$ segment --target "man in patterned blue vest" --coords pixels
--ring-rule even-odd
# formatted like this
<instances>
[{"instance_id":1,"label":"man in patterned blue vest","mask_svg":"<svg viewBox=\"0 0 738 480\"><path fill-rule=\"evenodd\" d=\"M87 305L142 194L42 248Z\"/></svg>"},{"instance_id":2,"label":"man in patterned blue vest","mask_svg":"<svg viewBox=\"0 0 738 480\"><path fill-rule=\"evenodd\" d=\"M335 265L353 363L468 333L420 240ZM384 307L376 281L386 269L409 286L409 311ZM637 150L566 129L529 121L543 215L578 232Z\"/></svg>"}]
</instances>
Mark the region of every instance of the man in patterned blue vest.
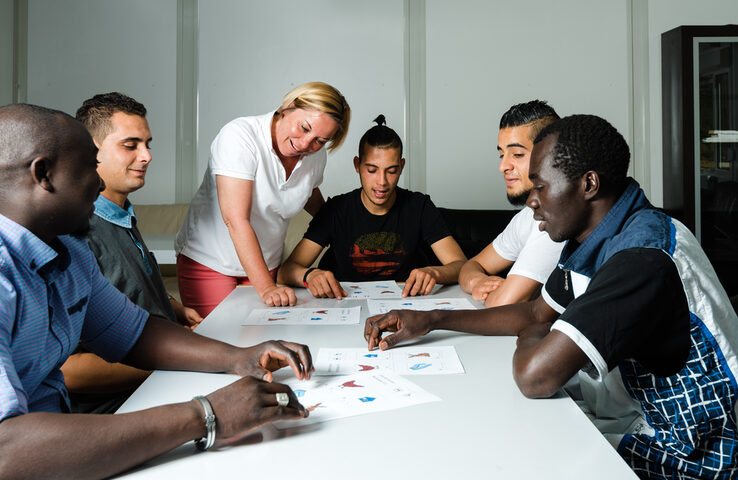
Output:
<instances>
[{"instance_id":1,"label":"man in patterned blue vest","mask_svg":"<svg viewBox=\"0 0 738 480\"><path fill-rule=\"evenodd\" d=\"M549 125L537 136L528 174L533 185L527 204L554 241L567 241L557 267L548 279L540 298L528 303L473 312L396 312L368 319L365 330L370 347L386 348L434 329L449 329L490 335L519 334L513 365L515 379L522 392L528 397L550 397L578 374L583 409L639 476L646 478L734 478L738 473L738 436L735 411L738 334L738 319L710 263L692 233L678 221L653 208L635 180L626 177L630 153L624 139L607 121L592 115L574 115ZM382 331L398 332L382 339Z\"/></svg>"}]
</instances>

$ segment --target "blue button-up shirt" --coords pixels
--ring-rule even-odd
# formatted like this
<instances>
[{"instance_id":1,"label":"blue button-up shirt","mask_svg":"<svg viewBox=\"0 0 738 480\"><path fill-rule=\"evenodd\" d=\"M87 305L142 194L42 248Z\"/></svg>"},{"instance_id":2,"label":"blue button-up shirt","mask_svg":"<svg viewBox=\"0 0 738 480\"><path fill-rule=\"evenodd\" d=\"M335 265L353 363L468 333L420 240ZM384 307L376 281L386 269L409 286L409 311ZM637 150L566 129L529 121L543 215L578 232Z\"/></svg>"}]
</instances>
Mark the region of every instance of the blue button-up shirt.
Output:
<instances>
[{"instance_id":1,"label":"blue button-up shirt","mask_svg":"<svg viewBox=\"0 0 738 480\"><path fill-rule=\"evenodd\" d=\"M68 395L60 368L79 343L88 350L111 362L121 361L139 338L149 314L135 305L103 277L85 241L69 236L57 237L50 246L18 224L0 214L0 419L36 411L61 412L69 409Z\"/></svg>"},{"instance_id":2,"label":"blue button-up shirt","mask_svg":"<svg viewBox=\"0 0 738 480\"><path fill-rule=\"evenodd\" d=\"M95 202L95 209L94 214L103 219L113 224L127 229L130 237L133 242L140 251L146 271L148 275L152 275L152 269L147 258L144 248L133 233L132 228L137 219L132 204L126 199L124 209L100 194Z\"/></svg>"}]
</instances>

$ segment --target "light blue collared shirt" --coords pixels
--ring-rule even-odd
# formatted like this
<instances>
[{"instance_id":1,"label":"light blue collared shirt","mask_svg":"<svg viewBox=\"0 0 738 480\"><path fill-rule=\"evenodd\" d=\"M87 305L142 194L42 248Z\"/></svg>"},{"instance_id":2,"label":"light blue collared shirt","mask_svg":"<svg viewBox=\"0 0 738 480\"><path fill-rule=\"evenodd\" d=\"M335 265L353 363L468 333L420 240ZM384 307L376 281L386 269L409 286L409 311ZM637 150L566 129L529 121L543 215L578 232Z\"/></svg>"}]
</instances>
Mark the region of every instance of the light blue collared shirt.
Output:
<instances>
[{"instance_id":1,"label":"light blue collared shirt","mask_svg":"<svg viewBox=\"0 0 738 480\"><path fill-rule=\"evenodd\" d=\"M131 203L127 199L125 202L125 210L102 195L99 195L95 203L95 215L113 224L127 229L131 239L141 253L146 271L148 275L152 275L152 270L142 245L133 234L131 230L137 219Z\"/></svg>"}]
</instances>

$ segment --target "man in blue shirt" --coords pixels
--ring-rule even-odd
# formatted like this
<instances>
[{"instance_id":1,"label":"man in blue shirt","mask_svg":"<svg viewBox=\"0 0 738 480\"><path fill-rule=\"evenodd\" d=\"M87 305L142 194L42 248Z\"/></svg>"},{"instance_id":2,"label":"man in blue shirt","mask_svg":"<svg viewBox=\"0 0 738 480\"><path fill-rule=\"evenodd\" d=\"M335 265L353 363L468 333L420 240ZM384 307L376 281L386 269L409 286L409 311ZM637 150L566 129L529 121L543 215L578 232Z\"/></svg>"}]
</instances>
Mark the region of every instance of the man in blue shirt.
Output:
<instances>
[{"instance_id":1,"label":"man in blue shirt","mask_svg":"<svg viewBox=\"0 0 738 480\"><path fill-rule=\"evenodd\" d=\"M0 449L0 477L100 477L112 475L193 439L207 438L206 448L212 445L212 437L229 438L274 420L303 418L307 413L287 386L270 383L272 370L290 365L298 378L309 378L312 367L308 347L286 342L268 342L249 348L239 348L199 336L137 307L102 276L84 240L78 237L87 231L97 195L105 187L97 173L97 149L84 127L64 113L30 105L12 105L0 108ZM142 369L172 369L238 373L246 377L203 398L119 416L64 414L69 411L68 395L59 367L79 343L107 361L122 362Z\"/></svg>"},{"instance_id":2,"label":"man in blue shirt","mask_svg":"<svg viewBox=\"0 0 738 480\"><path fill-rule=\"evenodd\" d=\"M89 131L98 150L98 173L106 185L95 202L95 210L86 239L104 276L134 303L151 314L162 317L189 327L197 325L202 319L195 310L185 307L166 292L156 260L149 251L138 229L134 210L127 196L144 186L146 173L152 159L149 147L152 140L144 105L121 93L113 92L97 95L85 101L75 116ZM113 413L147 377L151 373L118 363L112 364L81 348L67 360L62 368L71 399L72 411L82 413Z\"/></svg>"}]
</instances>

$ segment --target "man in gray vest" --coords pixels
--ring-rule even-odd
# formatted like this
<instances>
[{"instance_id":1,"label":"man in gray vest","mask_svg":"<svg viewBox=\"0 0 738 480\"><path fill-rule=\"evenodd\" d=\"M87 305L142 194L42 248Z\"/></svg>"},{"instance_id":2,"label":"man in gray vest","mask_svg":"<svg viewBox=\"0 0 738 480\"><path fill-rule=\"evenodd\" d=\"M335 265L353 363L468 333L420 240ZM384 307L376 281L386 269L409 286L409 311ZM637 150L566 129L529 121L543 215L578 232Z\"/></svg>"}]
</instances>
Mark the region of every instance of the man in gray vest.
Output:
<instances>
[{"instance_id":1,"label":"man in gray vest","mask_svg":"<svg viewBox=\"0 0 738 480\"><path fill-rule=\"evenodd\" d=\"M75 116L88 129L98 150L98 173L106 185L95 202L95 211L91 220L87 241L104 276L133 302L153 315L162 317L192 328L201 321L201 317L192 309L185 307L166 292L156 260L147 248L137 227L137 218L127 195L144 186L146 173L152 159L149 149L152 137L146 117L146 108L134 99L121 93L113 92L96 95L82 103ZM150 373L120 364L110 364L92 353L77 351L63 367L73 411L83 413L113 413Z\"/></svg>"}]
</instances>

